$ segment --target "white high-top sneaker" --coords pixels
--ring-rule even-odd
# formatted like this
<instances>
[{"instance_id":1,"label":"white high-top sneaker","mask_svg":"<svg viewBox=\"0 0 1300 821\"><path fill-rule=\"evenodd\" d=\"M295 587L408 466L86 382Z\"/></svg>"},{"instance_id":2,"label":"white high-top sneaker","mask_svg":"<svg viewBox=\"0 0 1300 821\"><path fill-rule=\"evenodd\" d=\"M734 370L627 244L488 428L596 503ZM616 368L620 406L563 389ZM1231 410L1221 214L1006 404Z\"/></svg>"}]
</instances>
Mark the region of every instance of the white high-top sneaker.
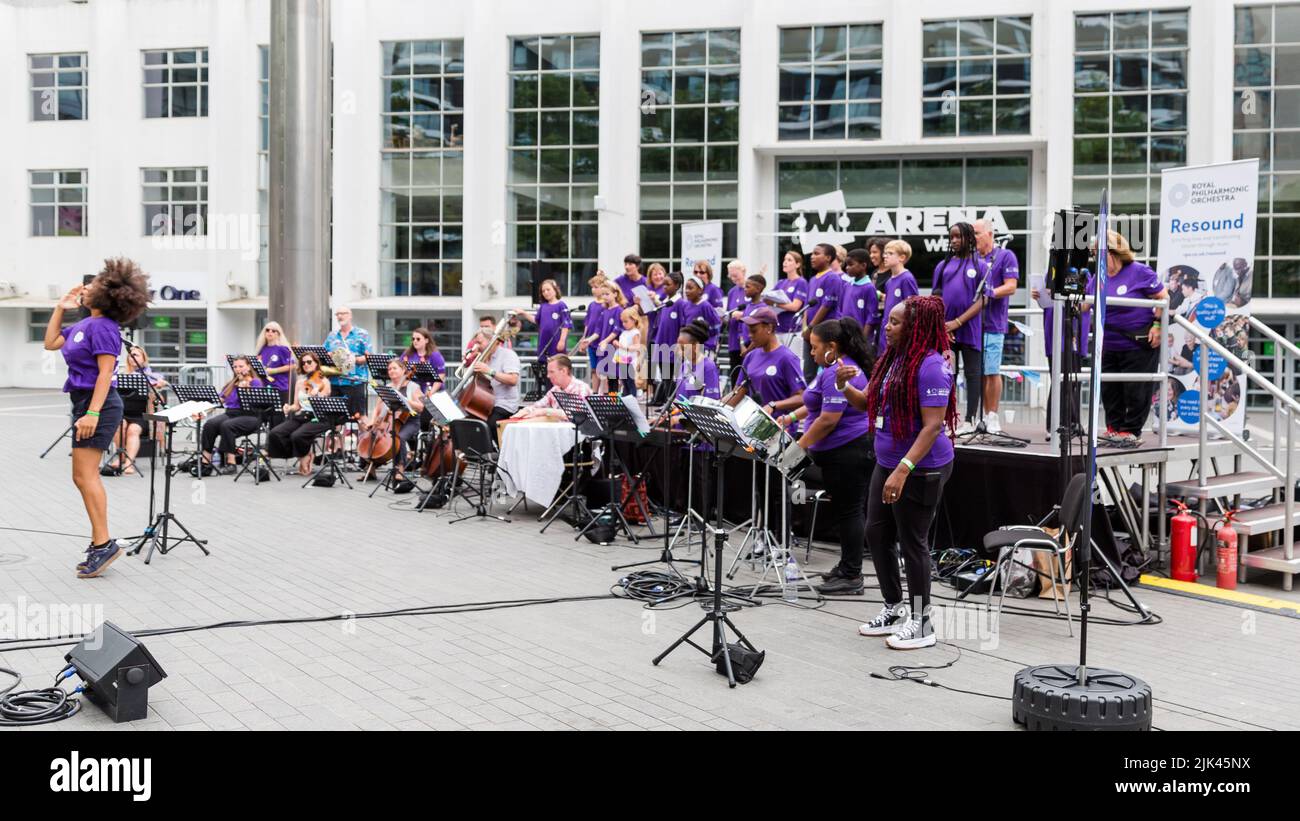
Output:
<instances>
[{"instance_id":1,"label":"white high-top sneaker","mask_svg":"<svg viewBox=\"0 0 1300 821\"><path fill-rule=\"evenodd\" d=\"M991 433L1000 433L1002 429L1000 422L1000 414L997 412L989 412L984 418L986 430Z\"/></svg>"}]
</instances>

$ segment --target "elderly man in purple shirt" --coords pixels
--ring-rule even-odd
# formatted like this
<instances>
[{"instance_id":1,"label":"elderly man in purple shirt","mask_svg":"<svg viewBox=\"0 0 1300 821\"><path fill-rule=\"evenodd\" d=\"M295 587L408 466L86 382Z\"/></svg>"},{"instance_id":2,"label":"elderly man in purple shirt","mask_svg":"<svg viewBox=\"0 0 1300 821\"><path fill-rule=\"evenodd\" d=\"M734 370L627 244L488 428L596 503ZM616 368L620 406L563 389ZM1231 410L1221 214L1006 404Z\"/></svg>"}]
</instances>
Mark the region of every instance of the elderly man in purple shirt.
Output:
<instances>
[{"instance_id":1,"label":"elderly man in purple shirt","mask_svg":"<svg viewBox=\"0 0 1300 821\"><path fill-rule=\"evenodd\" d=\"M988 220L981 219L974 223L976 260L985 285L985 306L982 313L983 353L983 379L984 417L986 429L992 432L1001 432L999 408L1002 391L1002 378L1000 374L1004 339L1009 329L1009 300L1019 287L1019 266L1015 254L1011 250L996 246L992 226Z\"/></svg>"}]
</instances>

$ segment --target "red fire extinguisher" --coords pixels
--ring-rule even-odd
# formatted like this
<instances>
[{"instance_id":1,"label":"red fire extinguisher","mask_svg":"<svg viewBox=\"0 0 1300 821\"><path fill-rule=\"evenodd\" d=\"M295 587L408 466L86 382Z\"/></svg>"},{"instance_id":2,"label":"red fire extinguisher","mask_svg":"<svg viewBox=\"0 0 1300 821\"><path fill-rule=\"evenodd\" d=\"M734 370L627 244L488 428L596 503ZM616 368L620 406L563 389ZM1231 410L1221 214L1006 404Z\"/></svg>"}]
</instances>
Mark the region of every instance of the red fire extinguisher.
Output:
<instances>
[{"instance_id":1,"label":"red fire extinguisher","mask_svg":"<svg viewBox=\"0 0 1300 821\"><path fill-rule=\"evenodd\" d=\"M1197 548L1195 536L1196 518L1189 513L1187 505L1180 501L1173 499L1173 503L1178 509L1178 513L1171 519L1171 575L1174 580L1189 582L1196 582L1198 578L1197 567Z\"/></svg>"},{"instance_id":2,"label":"red fire extinguisher","mask_svg":"<svg viewBox=\"0 0 1300 821\"><path fill-rule=\"evenodd\" d=\"M1238 563L1238 538L1235 529L1231 527L1231 522L1235 517L1237 511L1231 510L1226 512L1218 527L1217 534L1217 586L1222 589L1235 590L1237 585Z\"/></svg>"}]
</instances>

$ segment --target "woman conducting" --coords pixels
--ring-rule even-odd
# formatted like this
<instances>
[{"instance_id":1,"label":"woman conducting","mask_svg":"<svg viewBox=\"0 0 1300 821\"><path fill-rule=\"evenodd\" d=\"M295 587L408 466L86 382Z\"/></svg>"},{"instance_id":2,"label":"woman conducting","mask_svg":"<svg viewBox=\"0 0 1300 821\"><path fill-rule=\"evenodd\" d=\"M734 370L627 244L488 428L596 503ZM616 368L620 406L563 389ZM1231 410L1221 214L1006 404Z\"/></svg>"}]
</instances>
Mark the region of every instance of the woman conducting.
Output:
<instances>
[{"instance_id":1,"label":"woman conducting","mask_svg":"<svg viewBox=\"0 0 1300 821\"><path fill-rule=\"evenodd\" d=\"M798 444L809 453L822 472L825 486L831 490L830 510L839 535L842 556L834 569L823 575L824 583L817 588L822 594L857 595L864 591L862 568L864 537L863 507L871 465L868 433L870 426L868 415L848 402L836 379L837 368L847 366L857 373L848 380L853 387L865 390L867 382L861 371L870 365L867 344L860 325L850 317L821 322L812 327L809 337L812 360L823 368L803 394L803 406L777 420L783 427L803 419L808 420Z\"/></svg>"},{"instance_id":2,"label":"woman conducting","mask_svg":"<svg viewBox=\"0 0 1300 821\"><path fill-rule=\"evenodd\" d=\"M944 354L950 349L942 299L932 297L912 297L892 309L885 327L887 350L877 362L865 392L852 383L860 375L854 368L841 366L835 376L849 403L874 419L876 463L867 497L866 534L884 601L880 614L858 629L862 636L887 636L886 643L891 649L908 650L933 646L936 642L930 619L930 556L929 533L945 483L951 475L954 452L950 437L957 421L953 379ZM893 544L899 543L906 571L910 608L905 602Z\"/></svg>"}]
</instances>

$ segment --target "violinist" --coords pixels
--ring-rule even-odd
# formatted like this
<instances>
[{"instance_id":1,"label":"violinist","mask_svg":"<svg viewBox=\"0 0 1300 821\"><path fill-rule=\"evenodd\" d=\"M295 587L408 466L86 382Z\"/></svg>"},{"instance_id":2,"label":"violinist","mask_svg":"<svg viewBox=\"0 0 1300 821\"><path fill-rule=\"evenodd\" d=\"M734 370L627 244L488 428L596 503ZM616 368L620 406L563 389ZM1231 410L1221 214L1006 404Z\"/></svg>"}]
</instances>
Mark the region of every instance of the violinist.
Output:
<instances>
[{"instance_id":1,"label":"violinist","mask_svg":"<svg viewBox=\"0 0 1300 821\"><path fill-rule=\"evenodd\" d=\"M124 401L125 415L117 437L125 453L125 460L120 450L116 459L108 462L101 470L102 476L132 475L136 473L134 466L146 427L144 415L155 412L154 396L151 390L150 395L131 397ZM148 355L142 348L132 347L127 355L126 366L127 373L142 373L148 380L151 388L161 390L167 386L165 379L150 367ZM161 441L161 424L155 422L150 436L156 441Z\"/></svg>"},{"instance_id":2,"label":"violinist","mask_svg":"<svg viewBox=\"0 0 1300 821\"><path fill-rule=\"evenodd\" d=\"M232 361L233 376L220 391L226 411L224 415L208 419L202 426L202 447L204 470L210 467L219 475L234 473L238 440L256 431L261 423L259 414L254 410L243 410L238 392L238 388L263 387L263 382L254 372L248 357L239 357ZM224 466L218 467L212 462L212 453L218 438L221 438L221 451L224 456Z\"/></svg>"},{"instance_id":3,"label":"violinist","mask_svg":"<svg viewBox=\"0 0 1300 821\"><path fill-rule=\"evenodd\" d=\"M312 444L316 438L330 429L329 425L312 419L312 415L302 406L303 399L329 396L331 392L330 384L321 371L321 365L315 354L308 352L303 355L299 362L299 377L295 401L284 405L283 410L287 420L271 429L268 438L268 452L272 458L287 458L291 456L299 458L298 474L302 476L310 475L312 464Z\"/></svg>"}]
</instances>

